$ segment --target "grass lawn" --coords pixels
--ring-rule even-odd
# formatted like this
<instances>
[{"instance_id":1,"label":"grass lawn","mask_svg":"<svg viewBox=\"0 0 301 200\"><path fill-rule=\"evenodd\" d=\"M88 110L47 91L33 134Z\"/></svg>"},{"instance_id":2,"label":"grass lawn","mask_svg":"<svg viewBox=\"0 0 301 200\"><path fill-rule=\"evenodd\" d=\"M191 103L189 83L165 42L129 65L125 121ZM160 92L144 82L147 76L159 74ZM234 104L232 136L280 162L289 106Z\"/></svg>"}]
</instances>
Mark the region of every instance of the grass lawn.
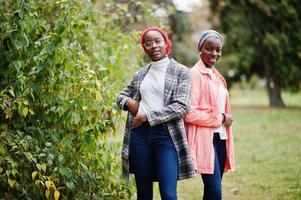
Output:
<instances>
[{"instance_id":1,"label":"grass lawn","mask_svg":"<svg viewBox=\"0 0 301 200\"><path fill-rule=\"evenodd\" d=\"M284 109L268 108L268 99L264 91L247 91L233 90L231 94L232 111L235 118L235 122L233 128L236 151L236 160L237 168L235 172L226 173L223 179L223 200L296 200L301 199L301 94L292 94L284 93L283 97L288 107ZM199 174L196 178L187 180L179 181L178 192L179 200L198 200L202 199L203 184ZM158 189L156 188L155 199L159 199Z\"/></svg>"},{"instance_id":2,"label":"grass lawn","mask_svg":"<svg viewBox=\"0 0 301 200\"><path fill-rule=\"evenodd\" d=\"M237 168L235 172L230 172L225 174L223 180L223 200L301 200L301 93L295 94L284 93L283 96L285 102L288 107L283 109L269 108L267 94L263 91L243 91L238 89L231 91L231 98L232 110L235 120L233 128L235 142L236 162ZM180 181L178 183L178 200L198 200L202 199L203 185L199 174L196 178ZM154 199L160 199L157 184L155 190Z\"/></svg>"}]
</instances>

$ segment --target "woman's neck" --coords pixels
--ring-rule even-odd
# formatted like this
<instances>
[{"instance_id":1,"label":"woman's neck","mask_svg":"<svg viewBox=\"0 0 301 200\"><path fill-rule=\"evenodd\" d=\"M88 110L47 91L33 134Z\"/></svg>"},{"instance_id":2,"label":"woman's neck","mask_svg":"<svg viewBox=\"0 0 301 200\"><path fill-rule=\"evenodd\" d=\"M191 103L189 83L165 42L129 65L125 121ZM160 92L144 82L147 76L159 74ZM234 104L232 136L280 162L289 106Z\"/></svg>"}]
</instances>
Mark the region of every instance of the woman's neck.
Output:
<instances>
[{"instance_id":1,"label":"woman's neck","mask_svg":"<svg viewBox=\"0 0 301 200\"><path fill-rule=\"evenodd\" d=\"M163 63L168 62L169 58L167 56L159 60L154 60L156 61L152 60L151 61L152 64L159 63Z\"/></svg>"},{"instance_id":2,"label":"woman's neck","mask_svg":"<svg viewBox=\"0 0 301 200\"><path fill-rule=\"evenodd\" d=\"M211 69L212 69L212 65L209 65L205 64L205 67Z\"/></svg>"},{"instance_id":3,"label":"woman's neck","mask_svg":"<svg viewBox=\"0 0 301 200\"><path fill-rule=\"evenodd\" d=\"M165 59L169 56L165 56L160 59L158 60L151 60L151 62L157 62Z\"/></svg>"}]
</instances>

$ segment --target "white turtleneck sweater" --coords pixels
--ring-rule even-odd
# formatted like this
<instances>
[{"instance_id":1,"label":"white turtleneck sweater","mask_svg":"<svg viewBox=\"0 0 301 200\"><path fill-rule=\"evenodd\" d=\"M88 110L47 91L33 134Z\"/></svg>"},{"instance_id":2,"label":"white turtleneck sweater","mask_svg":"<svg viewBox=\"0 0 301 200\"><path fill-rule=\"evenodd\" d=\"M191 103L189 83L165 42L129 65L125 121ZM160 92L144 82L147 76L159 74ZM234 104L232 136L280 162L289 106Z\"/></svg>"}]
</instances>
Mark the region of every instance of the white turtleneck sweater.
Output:
<instances>
[{"instance_id":1,"label":"white turtleneck sweater","mask_svg":"<svg viewBox=\"0 0 301 200\"><path fill-rule=\"evenodd\" d=\"M141 102L140 100L139 108L138 112L147 113L154 110L158 110L164 107L164 91L165 79L166 71L168 67L170 61L168 57L165 58L158 61L153 61L151 62L151 66L148 72L142 82L140 86Z\"/></svg>"},{"instance_id":2,"label":"white turtleneck sweater","mask_svg":"<svg viewBox=\"0 0 301 200\"><path fill-rule=\"evenodd\" d=\"M226 100L228 93L225 87L220 82L214 73L212 69L213 68L206 68L212 79L218 86L217 99L216 98L218 108L220 113L225 113ZM214 132L218 132L221 140L225 140L227 139L226 130L224 125L221 125L221 126L215 129L214 128Z\"/></svg>"}]
</instances>

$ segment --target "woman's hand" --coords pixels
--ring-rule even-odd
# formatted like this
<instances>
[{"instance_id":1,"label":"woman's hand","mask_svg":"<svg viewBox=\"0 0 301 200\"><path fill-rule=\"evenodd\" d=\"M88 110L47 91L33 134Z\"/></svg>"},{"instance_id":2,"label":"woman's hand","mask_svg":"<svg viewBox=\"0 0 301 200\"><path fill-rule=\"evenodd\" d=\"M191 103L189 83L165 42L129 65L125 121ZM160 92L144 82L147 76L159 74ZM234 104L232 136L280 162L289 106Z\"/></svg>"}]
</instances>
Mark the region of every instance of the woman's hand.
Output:
<instances>
[{"instance_id":1,"label":"woman's hand","mask_svg":"<svg viewBox=\"0 0 301 200\"><path fill-rule=\"evenodd\" d=\"M136 128L143 124L143 123L148 121L147 118L147 117L144 113L138 112L140 113L137 113L133 119L132 123L131 128Z\"/></svg>"},{"instance_id":2,"label":"woman's hand","mask_svg":"<svg viewBox=\"0 0 301 200\"><path fill-rule=\"evenodd\" d=\"M232 115L230 114L225 113L226 119L224 123L224 124L226 127L230 127L232 124L234 120Z\"/></svg>"},{"instance_id":3,"label":"woman's hand","mask_svg":"<svg viewBox=\"0 0 301 200\"><path fill-rule=\"evenodd\" d=\"M133 99L129 99L126 103L126 105L130 113L131 113L135 116L137 114L139 106L139 102L137 102L137 101Z\"/></svg>"}]
</instances>

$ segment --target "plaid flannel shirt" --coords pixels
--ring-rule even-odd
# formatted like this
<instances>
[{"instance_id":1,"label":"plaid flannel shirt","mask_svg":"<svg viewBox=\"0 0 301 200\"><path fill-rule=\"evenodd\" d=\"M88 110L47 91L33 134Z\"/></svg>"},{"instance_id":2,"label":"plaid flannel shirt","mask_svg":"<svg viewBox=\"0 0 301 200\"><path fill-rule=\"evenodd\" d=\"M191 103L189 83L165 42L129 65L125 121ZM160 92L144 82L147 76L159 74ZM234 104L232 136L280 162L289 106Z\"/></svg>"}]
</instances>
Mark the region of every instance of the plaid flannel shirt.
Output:
<instances>
[{"instance_id":1,"label":"plaid flannel shirt","mask_svg":"<svg viewBox=\"0 0 301 200\"><path fill-rule=\"evenodd\" d=\"M190 81L190 76L189 69L183 65L177 63L174 59L170 59L170 63L167 69L166 73L164 89L164 107L159 110L155 110L145 114L151 127L159 124L166 123L177 153L178 157L179 170L178 179L183 179L195 176L195 173L188 145L183 121L183 117L188 113L189 107ZM141 98L139 90L141 84L151 66L152 65L147 65L135 74L130 84L117 96L117 105L124 110L127 110L125 104L130 98L140 102ZM132 113L128 112L124 133L122 152L122 169L124 177L128 180L130 171L129 156L129 147L130 127L133 117Z\"/></svg>"}]
</instances>

